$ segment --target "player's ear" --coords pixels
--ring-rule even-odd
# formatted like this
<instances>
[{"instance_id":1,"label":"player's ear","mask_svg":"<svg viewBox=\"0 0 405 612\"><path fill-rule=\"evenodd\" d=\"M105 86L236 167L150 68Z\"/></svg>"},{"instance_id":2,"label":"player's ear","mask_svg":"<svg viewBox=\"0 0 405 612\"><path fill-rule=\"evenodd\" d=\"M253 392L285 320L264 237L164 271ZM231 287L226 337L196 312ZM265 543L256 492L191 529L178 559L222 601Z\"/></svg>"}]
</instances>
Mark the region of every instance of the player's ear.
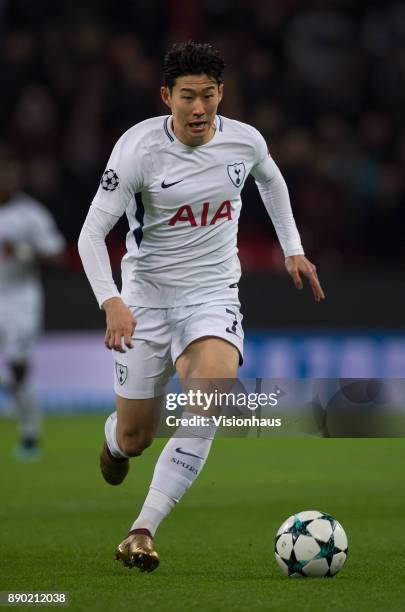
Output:
<instances>
[{"instance_id":1,"label":"player's ear","mask_svg":"<svg viewBox=\"0 0 405 612\"><path fill-rule=\"evenodd\" d=\"M168 87L164 86L162 86L160 90L162 100L171 110L171 95L170 90Z\"/></svg>"},{"instance_id":2,"label":"player's ear","mask_svg":"<svg viewBox=\"0 0 405 612\"><path fill-rule=\"evenodd\" d=\"M221 82L218 86L219 97L219 101L220 103L223 97L224 84L222 83Z\"/></svg>"}]
</instances>

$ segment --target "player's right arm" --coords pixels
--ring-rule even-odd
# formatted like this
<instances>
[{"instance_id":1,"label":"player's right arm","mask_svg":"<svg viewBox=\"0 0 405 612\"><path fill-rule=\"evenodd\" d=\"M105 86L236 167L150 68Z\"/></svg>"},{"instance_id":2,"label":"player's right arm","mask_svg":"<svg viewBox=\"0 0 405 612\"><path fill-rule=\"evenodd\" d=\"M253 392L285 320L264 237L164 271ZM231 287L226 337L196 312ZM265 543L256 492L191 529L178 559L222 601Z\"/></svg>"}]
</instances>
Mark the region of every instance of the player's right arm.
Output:
<instances>
[{"instance_id":1,"label":"player's right arm","mask_svg":"<svg viewBox=\"0 0 405 612\"><path fill-rule=\"evenodd\" d=\"M110 261L105 241L107 235L124 213L135 193L141 190L145 182L145 173L147 153L139 139L137 125L120 138L114 148L80 234L78 246L84 269L100 306L106 313L106 327L105 344L107 348L124 352L122 341L127 348L132 348L132 337L136 324L135 318L123 301L113 279Z\"/></svg>"},{"instance_id":2,"label":"player's right arm","mask_svg":"<svg viewBox=\"0 0 405 612\"><path fill-rule=\"evenodd\" d=\"M78 246L84 269L100 306L106 312L106 332L104 342L107 348L123 352L122 338L126 347L132 348L132 336L136 325L136 321L130 310L124 303L113 279L110 261L105 241L107 235L117 222L119 217L106 212L93 205L90 208L79 237Z\"/></svg>"}]
</instances>

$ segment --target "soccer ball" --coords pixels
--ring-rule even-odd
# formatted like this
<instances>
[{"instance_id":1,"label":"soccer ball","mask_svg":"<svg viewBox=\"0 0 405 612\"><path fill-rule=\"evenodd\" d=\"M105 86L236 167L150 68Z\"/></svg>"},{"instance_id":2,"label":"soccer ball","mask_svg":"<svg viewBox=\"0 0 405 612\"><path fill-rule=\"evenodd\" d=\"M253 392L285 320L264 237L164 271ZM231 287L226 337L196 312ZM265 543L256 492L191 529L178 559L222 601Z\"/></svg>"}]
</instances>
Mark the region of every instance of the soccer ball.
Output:
<instances>
[{"instance_id":1,"label":"soccer ball","mask_svg":"<svg viewBox=\"0 0 405 612\"><path fill-rule=\"evenodd\" d=\"M348 542L346 534L340 523L333 517L326 512L312 511L304 511L289 517L281 526L277 532L275 540L275 554L276 560L283 573L292 577L331 577L341 570L346 560L348 552Z\"/></svg>"}]
</instances>

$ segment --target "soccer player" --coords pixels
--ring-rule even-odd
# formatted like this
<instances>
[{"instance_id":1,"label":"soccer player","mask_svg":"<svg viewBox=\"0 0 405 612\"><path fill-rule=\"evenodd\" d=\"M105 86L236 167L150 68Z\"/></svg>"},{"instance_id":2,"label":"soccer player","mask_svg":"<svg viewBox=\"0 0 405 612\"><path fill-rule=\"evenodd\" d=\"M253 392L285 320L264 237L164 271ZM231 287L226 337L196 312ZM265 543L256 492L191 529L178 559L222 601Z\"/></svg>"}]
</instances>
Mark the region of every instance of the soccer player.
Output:
<instances>
[{"instance_id":1,"label":"soccer player","mask_svg":"<svg viewBox=\"0 0 405 612\"><path fill-rule=\"evenodd\" d=\"M34 460L40 457L39 443L41 424L41 415L40 406L29 380L30 364L34 347L41 329L43 309L43 296L39 276L38 264L42 262L60 263L63 259L65 243L50 214L40 203L21 191L22 183L21 167L16 157L11 150L3 146L0 150L0 353L7 367L9 380L5 381L4 385L13 398L19 422L19 444L16 448L16 458L23 460Z\"/></svg>"},{"instance_id":2,"label":"soccer player","mask_svg":"<svg viewBox=\"0 0 405 612\"><path fill-rule=\"evenodd\" d=\"M247 176L252 173L274 225L285 256L286 267L298 289L302 287L302 275L308 278L316 302L324 298L314 265L305 258L291 209L287 187L259 132L254 127L217 115L217 109L223 95L223 59L210 45L190 42L174 46L165 57L162 99L171 111L170 115L148 119L130 128L115 145L79 238L79 249L85 270L101 308L106 312L105 346L113 350L115 377L116 411L108 417L105 427L106 440L100 457L101 471L106 481L113 485L121 483L129 470L129 458L139 456L151 443L155 434L161 397L171 376L176 371L183 382L192 379L235 379L243 354L243 335L237 285L240 273L236 242L242 190ZM180 427L167 443L159 457L145 502L127 537L116 549L116 558L127 565L151 572L160 562L153 540L157 528L204 467L215 432L211 417L209 427ZM120 293L113 282L105 237L124 212L128 218L127 252L122 261L122 289ZM193 414L190 406L183 415L186 420Z\"/></svg>"}]
</instances>

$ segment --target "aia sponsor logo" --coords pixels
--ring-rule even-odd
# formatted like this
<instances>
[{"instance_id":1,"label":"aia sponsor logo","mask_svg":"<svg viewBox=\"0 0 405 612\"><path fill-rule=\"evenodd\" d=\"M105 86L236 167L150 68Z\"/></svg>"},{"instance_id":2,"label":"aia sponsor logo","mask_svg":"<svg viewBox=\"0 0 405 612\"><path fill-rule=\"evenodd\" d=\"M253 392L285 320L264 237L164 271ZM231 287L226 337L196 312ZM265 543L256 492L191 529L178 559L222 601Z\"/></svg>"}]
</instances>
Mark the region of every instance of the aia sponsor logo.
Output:
<instances>
[{"instance_id":1,"label":"aia sponsor logo","mask_svg":"<svg viewBox=\"0 0 405 612\"><path fill-rule=\"evenodd\" d=\"M232 209L230 200L226 200L220 204L218 208L214 211L208 202L204 202L202 207L201 216L195 214L191 206L187 204L180 206L168 223L170 226L174 226L178 223L186 223L191 226L195 227L200 226L215 225L215 223L221 219L225 219L228 221L232 221Z\"/></svg>"}]
</instances>

